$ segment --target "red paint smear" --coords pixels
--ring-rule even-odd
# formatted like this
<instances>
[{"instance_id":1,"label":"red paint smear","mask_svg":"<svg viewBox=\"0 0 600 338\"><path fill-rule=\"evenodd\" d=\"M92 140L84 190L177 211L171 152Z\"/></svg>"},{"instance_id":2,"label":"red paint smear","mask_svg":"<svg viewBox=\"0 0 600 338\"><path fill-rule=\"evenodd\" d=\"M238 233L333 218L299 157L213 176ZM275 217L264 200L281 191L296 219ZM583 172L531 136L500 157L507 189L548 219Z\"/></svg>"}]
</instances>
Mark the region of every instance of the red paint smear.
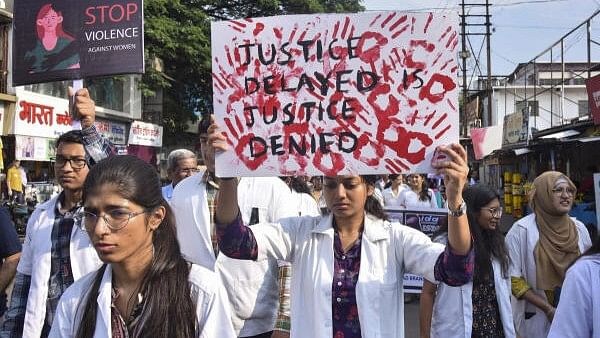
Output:
<instances>
[{"instance_id":1,"label":"red paint smear","mask_svg":"<svg viewBox=\"0 0 600 338\"><path fill-rule=\"evenodd\" d=\"M446 113L444 113L432 126L432 130L435 129L447 118L448 114Z\"/></svg>"},{"instance_id":2,"label":"red paint smear","mask_svg":"<svg viewBox=\"0 0 600 338\"><path fill-rule=\"evenodd\" d=\"M435 116L436 112L435 110L434 112L426 116L425 123L424 121L424 126L427 126L428 124L432 119Z\"/></svg>"},{"instance_id":3,"label":"red paint smear","mask_svg":"<svg viewBox=\"0 0 600 338\"><path fill-rule=\"evenodd\" d=\"M382 21L381 28L384 28L387 24L396 14L396 12L391 13L383 22Z\"/></svg>"},{"instance_id":4,"label":"red paint smear","mask_svg":"<svg viewBox=\"0 0 600 338\"><path fill-rule=\"evenodd\" d=\"M375 167L379 165L381 158L383 158L385 154L385 148L380 144L372 141L370 135L365 133L358 138L357 147L353 152L353 156L355 159L360 161L368 166ZM373 151L373 156L375 157L370 158L365 155L363 155L365 151L365 147L370 147Z\"/></svg>"},{"instance_id":5,"label":"red paint smear","mask_svg":"<svg viewBox=\"0 0 600 338\"><path fill-rule=\"evenodd\" d=\"M395 29L402 23L406 22L407 18L407 16L405 15L401 17L391 26L390 25L389 31L393 31Z\"/></svg>"},{"instance_id":6,"label":"red paint smear","mask_svg":"<svg viewBox=\"0 0 600 338\"><path fill-rule=\"evenodd\" d=\"M449 40L446 45L446 48L448 48L452 42L457 36L457 32L455 30L450 37Z\"/></svg>"},{"instance_id":7,"label":"red paint smear","mask_svg":"<svg viewBox=\"0 0 600 338\"><path fill-rule=\"evenodd\" d=\"M334 26L333 37L334 39L337 38L337 34L339 29L340 24L339 20Z\"/></svg>"},{"instance_id":8,"label":"red paint smear","mask_svg":"<svg viewBox=\"0 0 600 338\"><path fill-rule=\"evenodd\" d=\"M370 27L372 27L375 23L382 15L383 14L379 14L379 16L378 14L370 24Z\"/></svg>"},{"instance_id":9,"label":"red paint smear","mask_svg":"<svg viewBox=\"0 0 600 338\"><path fill-rule=\"evenodd\" d=\"M431 13L429 13L429 15L427 19L425 27L423 32L426 33L427 33L427 31L431 23L433 18L433 14Z\"/></svg>"},{"instance_id":10,"label":"red paint smear","mask_svg":"<svg viewBox=\"0 0 600 338\"><path fill-rule=\"evenodd\" d=\"M432 66L435 66L437 63L441 58L443 54L442 53L438 53L437 57L435 59L432 64Z\"/></svg>"},{"instance_id":11,"label":"red paint smear","mask_svg":"<svg viewBox=\"0 0 600 338\"><path fill-rule=\"evenodd\" d=\"M444 97L447 92L452 90L456 88L456 84L453 79L447 76L442 74L437 73L432 76L429 80L421 89L419 93L419 97L421 100L426 99L435 104L436 103L441 101ZM431 93L431 89L436 82L441 84L444 90L443 92L436 94Z\"/></svg>"},{"instance_id":12,"label":"red paint smear","mask_svg":"<svg viewBox=\"0 0 600 338\"><path fill-rule=\"evenodd\" d=\"M415 110L413 114L409 116L408 122L406 122L412 126L415 124L418 116L418 110Z\"/></svg>"},{"instance_id":13,"label":"red paint smear","mask_svg":"<svg viewBox=\"0 0 600 338\"><path fill-rule=\"evenodd\" d=\"M454 61L453 59L447 61L446 62L440 69L440 70L444 70L448 65Z\"/></svg>"},{"instance_id":14,"label":"red paint smear","mask_svg":"<svg viewBox=\"0 0 600 338\"><path fill-rule=\"evenodd\" d=\"M451 127L451 125L449 125L437 134L435 135L435 139L438 139L442 137Z\"/></svg>"},{"instance_id":15,"label":"red paint smear","mask_svg":"<svg viewBox=\"0 0 600 338\"><path fill-rule=\"evenodd\" d=\"M349 38L355 37L354 36L355 28L353 25L349 34Z\"/></svg>"},{"instance_id":16,"label":"red paint smear","mask_svg":"<svg viewBox=\"0 0 600 338\"><path fill-rule=\"evenodd\" d=\"M401 30L397 32L392 35L392 39L394 39L401 35L403 33L408 29L409 25L405 25Z\"/></svg>"},{"instance_id":17,"label":"red paint smear","mask_svg":"<svg viewBox=\"0 0 600 338\"><path fill-rule=\"evenodd\" d=\"M237 131L232 124L230 119L229 118L225 118L224 121L230 132L236 139L239 139L239 135Z\"/></svg>"},{"instance_id":18,"label":"red paint smear","mask_svg":"<svg viewBox=\"0 0 600 338\"><path fill-rule=\"evenodd\" d=\"M388 39L383 35L377 32L365 32L361 37L358 43L356 48L357 54L364 63L372 63L380 59L381 48L388 44ZM366 50L363 50L365 43L369 39L375 39L376 43L370 48Z\"/></svg>"},{"instance_id":19,"label":"red paint smear","mask_svg":"<svg viewBox=\"0 0 600 338\"><path fill-rule=\"evenodd\" d=\"M229 66L233 67L234 66L229 47L227 46L225 46L225 50L227 57L227 59ZM217 61L218 63L218 60Z\"/></svg>"},{"instance_id":20,"label":"red paint smear","mask_svg":"<svg viewBox=\"0 0 600 338\"><path fill-rule=\"evenodd\" d=\"M450 26L449 26L444 33L443 33L438 41L439 42L444 39L447 34L451 31L452 31L452 27Z\"/></svg>"},{"instance_id":21,"label":"red paint smear","mask_svg":"<svg viewBox=\"0 0 600 338\"><path fill-rule=\"evenodd\" d=\"M246 166L250 170L254 171L262 165L267 159L267 155L266 153L258 157L252 159L249 157L243 154L245 148L249 146L251 139L255 136L253 133L249 133L238 140L238 144L235 146L234 150L239 158ZM255 153L260 153L265 149L260 143L256 145Z\"/></svg>"},{"instance_id":22,"label":"red paint smear","mask_svg":"<svg viewBox=\"0 0 600 338\"><path fill-rule=\"evenodd\" d=\"M238 48L235 48L234 51L234 57L235 63L239 65L239 66L235 68L236 73L241 76L242 75L248 70L248 65L242 65L241 60L241 56Z\"/></svg>"},{"instance_id":23,"label":"red paint smear","mask_svg":"<svg viewBox=\"0 0 600 338\"><path fill-rule=\"evenodd\" d=\"M255 37L259 35L264 29L264 27L265 27L263 23L258 22L256 25L254 31L253 29L253 34Z\"/></svg>"},{"instance_id":24,"label":"red paint smear","mask_svg":"<svg viewBox=\"0 0 600 338\"><path fill-rule=\"evenodd\" d=\"M453 110L454 111L456 111L457 110L455 106L450 99L447 99L447 102Z\"/></svg>"},{"instance_id":25,"label":"red paint smear","mask_svg":"<svg viewBox=\"0 0 600 338\"><path fill-rule=\"evenodd\" d=\"M458 66L453 66L455 67L452 67L450 71L452 72L450 73L453 73L457 71L458 70Z\"/></svg>"},{"instance_id":26,"label":"red paint smear","mask_svg":"<svg viewBox=\"0 0 600 338\"><path fill-rule=\"evenodd\" d=\"M213 78L217 83L217 85L221 88L219 89L224 90L226 88L224 83L219 79L215 73L211 73Z\"/></svg>"},{"instance_id":27,"label":"red paint smear","mask_svg":"<svg viewBox=\"0 0 600 338\"><path fill-rule=\"evenodd\" d=\"M231 28L239 32L242 32L243 34L243 30L235 26L229 25L230 27Z\"/></svg>"},{"instance_id":28,"label":"red paint smear","mask_svg":"<svg viewBox=\"0 0 600 338\"><path fill-rule=\"evenodd\" d=\"M343 29L341 34L342 38L346 38L346 34L348 27L350 23L350 18L346 16Z\"/></svg>"},{"instance_id":29,"label":"red paint smear","mask_svg":"<svg viewBox=\"0 0 600 338\"><path fill-rule=\"evenodd\" d=\"M332 165L329 169L323 162L323 158L324 156L319 149L313 158L313 165L322 172L324 176L337 176L340 171L344 169L345 165L344 157L339 153L330 153L328 154L332 161Z\"/></svg>"},{"instance_id":30,"label":"red paint smear","mask_svg":"<svg viewBox=\"0 0 600 338\"><path fill-rule=\"evenodd\" d=\"M273 28L273 31L277 39L281 40L282 38L282 30L278 28Z\"/></svg>"},{"instance_id":31,"label":"red paint smear","mask_svg":"<svg viewBox=\"0 0 600 338\"><path fill-rule=\"evenodd\" d=\"M414 17L412 17L411 33L412 34L414 34L414 30L416 21L416 18Z\"/></svg>"},{"instance_id":32,"label":"red paint smear","mask_svg":"<svg viewBox=\"0 0 600 338\"><path fill-rule=\"evenodd\" d=\"M243 28L247 27L246 24L233 20L230 20L229 22L234 24Z\"/></svg>"},{"instance_id":33,"label":"red paint smear","mask_svg":"<svg viewBox=\"0 0 600 338\"><path fill-rule=\"evenodd\" d=\"M290 34L288 41L292 41L297 31L298 27L296 25Z\"/></svg>"},{"instance_id":34,"label":"red paint smear","mask_svg":"<svg viewBox=\"0 0 600 338\"><path fill-rule=\"evenodd\" d=\"M376 102L378 97L381 95L386 95L390 93L390 88L389 84L384 83L376 86L370 93L367 99L367 101L373 109L375 114L378 118L387 118L396 115L399 111L399 102L396 97L392 95L388 95L388 107L383 108Z\"/></svg>"}]
</instances>

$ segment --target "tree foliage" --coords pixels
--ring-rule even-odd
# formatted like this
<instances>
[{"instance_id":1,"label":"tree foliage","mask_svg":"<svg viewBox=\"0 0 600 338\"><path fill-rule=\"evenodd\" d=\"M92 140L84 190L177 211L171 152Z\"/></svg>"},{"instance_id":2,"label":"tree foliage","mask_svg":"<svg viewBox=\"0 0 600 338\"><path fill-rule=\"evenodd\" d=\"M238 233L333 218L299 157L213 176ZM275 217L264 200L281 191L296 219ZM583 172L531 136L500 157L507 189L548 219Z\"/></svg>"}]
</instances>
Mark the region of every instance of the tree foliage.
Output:
<instances>
[{"instance_id":1,"label":"tree foliage","mask_svg":"<svg viewBox=\"0 0 600 338\"><path fill-rule=\"evenodd\" d=\"M240 18L292 14L324 13L329 12L356 12L364 9L358 0L221 0L145 0L144 8L145 24L145 49L147 65L140 87L144 96L151 96L160 88L163 92L164 102L162 122L165 132L165 145L177 143L189 121L195 119L194 112L204 112L210 109L212 98L210 35L210 20L224 20ZM162 69L158 69L157 64L162 64Z\"/></svg>"}]
</instances>

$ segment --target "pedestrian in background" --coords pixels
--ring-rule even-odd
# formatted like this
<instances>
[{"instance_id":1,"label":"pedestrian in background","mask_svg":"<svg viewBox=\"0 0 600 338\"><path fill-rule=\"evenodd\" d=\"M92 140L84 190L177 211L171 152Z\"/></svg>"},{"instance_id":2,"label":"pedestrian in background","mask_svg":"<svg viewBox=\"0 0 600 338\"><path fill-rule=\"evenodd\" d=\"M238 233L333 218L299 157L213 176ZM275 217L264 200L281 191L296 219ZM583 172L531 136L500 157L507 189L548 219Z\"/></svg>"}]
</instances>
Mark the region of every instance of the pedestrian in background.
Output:
<instances>
[{"instance_id":1,"label":"pedestrian in background","mask_svg":"<svg viewBox=\"0 0 600 338\"><path fill-rule=\"evenodd\" d=\"M576 261L567 271L565 280L563 284L562 295L550 329L549 338L600 338L600 237L596 237L595 244L576 260Z\"/></svg>"},{"instance_id":2,"label":"pedestrian in background","mask_svg":"<svg viewBox=\"0 0 600 338\"><path fill-rule=\"evenodd\" d=\"M521 337L547 337L553 318L567 267L592 244L587 230L583 224L569 215L576 192L575 185L566 175L555 171L549 171L540 175L534 180L528 201L533 213L518 220L512 227L506 237L511 262L509 272L511 279L513 314L517 334Z\"/></svg>"},{"instance_id":3,"label":"pedestrian in background","mask_svg":"<svg viewBox=\"0 0 600 338\"><path fill-rule=\"evenodd\" d=\"M390 180L391 184L388 188L384 189L383 192L384 206L387 208L401 208L400 197L404 190L408 189L408 186L405 185L403 181L403 175L397 174L392 174L388 176Z\"/></svg>"},{"instance_id":4,"label":"pedestrian in background","mask_svg":"<svg viewBox=\"0 0 600 338\"><path fill-rule=\"evenodd\" d=\"M127 155L111 157L100 162L90 172L84 184L84 225L103 264L98 271L87 275L76 282L65 292L58 305L50 336L55 338L130 337L201 337L205 338L222 337L235 337L231 323L225 292L215 273L205 268L188 263L182 256L176 236L175 219L171 209L162 196L158 176L154 168L137 157Z\"/></svg>"},{"instance_id":5,"label":"pedestrian in background","mask_svg":"<svg viewBox=\"0 0 600 338\"><path fill-rule=\"evenodd\" d=\"M197 163L197 157L195 153L186 149L177 149L169 153L167 161L167 170L168 176L171 181L169 184L162 187L162 196L168 201L172 200L173 190L176 185L184 179L198 172Z\"/></svg>"},{"instance_id":6,"label":"pedestrian in background","mask_svg":"<svg viewBox=\"0 0 600 338\"><path fill-rule=\"evenodd\" d=\"M475 256L475 263L473 281L458 287L449 286L444 283L436 284L424 279L420 307L421 338L466 337L516 337L515 333L510 300L509 257L503 236L498 229L499 221L502 214L499 198L495 191L486 186L480 184L467 187L462 195L466 203L469 225L473 239ZM447 244L447 233L444 233L433 240ZM447 304L458 304L459 306L449 311Z\"/></svg>"},{"instance_id":7,"label":"pedestrian in background","mask_svg":"<svg viewBox=\"0 0 600 338\"><path fill-rule=\"evenodd\" d=\"M400 196L400 205L405 208L439 208L433 190L429 189L425 175L417 174L408 174L407 179L409 189L404 190Z\"/></svg>"}]
</instances>

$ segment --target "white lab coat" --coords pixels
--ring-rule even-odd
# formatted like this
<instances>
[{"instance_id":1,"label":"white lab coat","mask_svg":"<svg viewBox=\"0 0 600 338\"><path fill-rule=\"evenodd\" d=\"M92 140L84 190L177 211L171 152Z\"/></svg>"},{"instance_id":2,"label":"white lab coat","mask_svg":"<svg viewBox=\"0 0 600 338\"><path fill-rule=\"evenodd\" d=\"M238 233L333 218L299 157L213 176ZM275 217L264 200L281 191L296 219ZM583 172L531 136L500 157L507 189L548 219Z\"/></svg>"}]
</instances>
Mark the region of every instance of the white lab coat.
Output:
<instances>
[{"instance_id":1,"label":"white lab coat","mask_svg":"<svg viewBox=\"0 0 600 338\"><path fill-rule=\"evenodd\" d=\"M600 254L580 258L567 272L561 293L560 301L553 320L548 338L600 338Z\"/></svg>"},{"instance_id":2,"label":"white lab coat","mask_svg":"<svg viewBox=\"0 0 600 338\"><path fill-rule=\"evenodd\" d=\"M48 294L48 282L50 277L51 261L51 236L55 215L55 208L58 196L50 200L38 206L32 215L28 223L26 236L20 260L17 269L19 273L31 276L31 284L28 296L23 331L23 337L40 337L46 314L46 305ZM75 281L92 271L97 270L101 263L87 233L76 223L72 229L70 247L71 270Z\"/></svg>"},{"instance_id":3,"label":"white lab coat","mask_svg":"<svg viewBox=\"0 0 600 338\"><path fill-rule=\"evenodd\" d=\"M197 337L208 338L220 337L229 338L235 338L236 336L231 325L226 295L221 284L214 282L217 277L214 272L197 265L192 265L189 276L192 295L197 295L196 304L196 312L197 326L199 330ZM89 291L96 276L96 271L85 276L67 289L61 298L49 337L56 338L62 338L75 337L83 314L83 309L87 300ZM111 325L111 308L112 272L111 265L108 265L103 275L97 300L98 306L94 336L96 338L112 338Z\"/></svg>"},{"instance_id":4,"label":"white lab coat","mask_svg":"<svg viewBox=\"0 0 600 338\"><path fill-rule=\"evenodd\" d=\"M366 216L361 244L361 254L360 271L356 288L356 297L363 338L404 338L404 329L403 276L405 272L424 276L430 280L434 280L434 264L444 249L443 245L433 242L424 234L411 228ZM293 271L291 286L291 337L329 338L332 334L332 288L334 264L334 230L332 226L333 216L323 217L307 217L282 219L279 223L252 228L259 248L258 260L263 259L268 256L291 262Z\"/></svg>"},{"instance_id":5,"label":"white lab coat","mask_svg":"<svg viewBox=\"0 0 600 338\"><path fill-rule=\"evenodd\" d=\"M316 200L309 194L305 193L299 193L292 190L291 193L296 201L295 216L317 216L321 215L321 213Z\"/></svg>"},{"instance_id":6,"label":"white lab coat","mask_svg":"<svg viewBox=\"0 0 600 338\"><path fill-rule=\"evenodd\" d=\"M544 291L536 288L536 268L534 252L535 247L539 239L539 232L535 218L535 214L531 214L515 222L506 237L506 242L511 260L509 271L509 275L513 277L522 277L526 280L532 291L542 298L546 298ZM513 311L513 316L517 333L521 337L546 337L550 328L550 323L543 311L523 299L519 300L511 295ZM576 225L579 237L579 248L582 253L591 246L591 242L588 231L582 223L572 218ZM525 312L531 313L535 313L531 318L525 319Z\"/></svg>"},{"instance_id":7,"label":"white lab coat","mask_svg":"<svg viewBox=\"0 0 600 338\"><path fill-rule=\"evenodd\" d=\"M402 191L399 198L399 204L409 209L412 208L439 208L435 194L432 189L428 189L428 193L430 197L430 201L423 201L419 199L419 195L409 188Z\"/></svg>"},{"instance_id":8,"label":"white lab coat","mask_svg":"<svg viewBox=\"0 0 600 338\"><path fill-rule=\"evenodd\" d=\"M215 258L211 240L210 217L206 197L206 186L201 182L203 173L199 173L182 181L176 186L170 203L176 216L178 240L184 257L192 262L217 271L228 294L234 328L240 337L255 335L273 330L277 314L279 296L278 273L278 264L275 259L248 261L232 259L222 254ZM268 178L241 178L238 187L238 202L242 218L248 223L253 207L258 208L259 219L266 222L274 222L283 217L290 217L298 215L293 207L291 191L283 181L275 177Z\"/></svg>"},{"instance_id":9,"label":"white lab coat","mask_svg":"<svg viewBox=\"0 0 600 338\"><path fill-rule=\"evenodd\" d=\"M396 195L393 191L392 187L391 187L384 189L382 195L383 195L384 205L387 208L400 208L401 206L401 196L403 192L407 189L411 189L410 188L403 184L398 187L398 192Z\"/></svg>"},{"instance_id":10,"label":"white lab coat","mask_svg":"<svg viewBox=\"0 0 600 338\"><path fill-rule=\"evenodd\" d=\"M462 337L466 338L470 338L472 333L473 310L472 305L472 295L473 283L471 282L459 287L453 287L443 283L438 283L437 292L435 298L432 316L431 333L431 338L442 338L449 337L458 338ZM505 338L512 338L516 337L514 326L510 299L511 295L510 278L503 278L501 264L497 259L493 258L492 263L496 296L503 328Z\"/></svg>"}]
</instances>

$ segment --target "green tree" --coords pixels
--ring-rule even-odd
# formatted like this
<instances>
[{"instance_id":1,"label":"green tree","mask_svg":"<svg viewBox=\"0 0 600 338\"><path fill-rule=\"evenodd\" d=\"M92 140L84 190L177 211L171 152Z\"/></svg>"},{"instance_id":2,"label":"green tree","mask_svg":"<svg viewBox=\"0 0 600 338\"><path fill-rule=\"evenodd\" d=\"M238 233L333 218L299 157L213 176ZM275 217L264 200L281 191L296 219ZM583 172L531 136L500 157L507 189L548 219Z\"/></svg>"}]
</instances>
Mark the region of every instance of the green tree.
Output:
<instances>
[{"instance_id":1,"label":"green tree","mask_svg":"<svg viewBox=\"0 0 600 338\"><path fill-rule=\"evenodd\" d=\"M291 14L298 14L334 12L356 12L364 9L358 0L289 0L285 1L271 0L146 0L144 4L145 28L145 51L148 64L140 86L144 96L152 96L157 89L163 90L164 103L162 120L166 145L177 143L181 138L188 122L195 119L194 112L205 112L210 109L212 98L211 60L210 39L210 20L225 20L239 18ZM162 69L155 67L157 59L161 61Z\"/></svg>"}]
</instances>

